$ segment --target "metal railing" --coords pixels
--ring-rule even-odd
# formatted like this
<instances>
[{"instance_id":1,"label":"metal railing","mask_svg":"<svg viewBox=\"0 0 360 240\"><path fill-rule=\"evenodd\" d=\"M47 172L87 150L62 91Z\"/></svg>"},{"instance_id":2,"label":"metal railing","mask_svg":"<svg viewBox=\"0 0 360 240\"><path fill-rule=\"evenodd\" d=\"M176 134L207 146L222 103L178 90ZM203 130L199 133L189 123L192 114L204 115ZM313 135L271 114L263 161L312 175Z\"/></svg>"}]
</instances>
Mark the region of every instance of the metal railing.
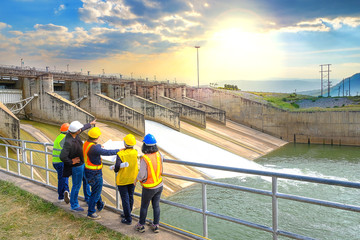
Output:
<instances>
[{"instance_id":1,"label":"metal railing","mask_svg":"<svg viewBox=\"0 0 360 240\"><path fill-rule=\"evenodd\" d=\"M278 192L278 179L287 179L305 182L316 183L358 189L360 189L360 183L356 182L344 181L281 173L275 172L257 170L227 167L207 164L203 164L167 159L163 161L170 164L176 164L194 167L206 168L253 175L258 176L271 177L271 183L272 187L271 191L229 184L211 180L207 180L188 177L167 173L163 173L163 177L177 179L201 184L202 208L198 208L179 203L173 202L165 199L161 199L161 203L198 213L202 215L203 236L201 236L161 222L161 226L195 239L208 239L208 217L220 219L249 227L271 233L274 240L278 239L279 235L294 239L315 239L309 237L279 229L278 218L278 200L282 199L333 208L360 213L360 206L351 205L288 194ZM272 197L272 226L267 226L212 212L207 209L207 185L267 196ZM55 169L49 168L49 155L52 155L52 144L5 138L0 138L0 140L7 141L20 142L19 146L12 145L4 143L0 143L0 147L5 147L5 156L0 155L0 159L6 160L6 168L0 170L8 172L49 187L56 189L56 186L50 185L49 176L50 172L56 173ZM113 211L121 213L120 204L120 199L117 187L107 184L102 185L116 191L115 201L115 207L108 207ZM44 154L45 166L35 165L33 162L33 153L39 153ZM46 172L46 178L40 181L35 179L34 174L35 168L45 170ZM21 166L25 164L30 167L30 176L26 176L21 173ZM17 167L16 172L10 170L10 161L17 162ZM27 147L28 144L34 144L42 146L43 150L39 150ZM16 153L16 159L9 157L9 147ZM142 195L139 193L135 192L136 197Z\"/></svg>"}]
</instances>

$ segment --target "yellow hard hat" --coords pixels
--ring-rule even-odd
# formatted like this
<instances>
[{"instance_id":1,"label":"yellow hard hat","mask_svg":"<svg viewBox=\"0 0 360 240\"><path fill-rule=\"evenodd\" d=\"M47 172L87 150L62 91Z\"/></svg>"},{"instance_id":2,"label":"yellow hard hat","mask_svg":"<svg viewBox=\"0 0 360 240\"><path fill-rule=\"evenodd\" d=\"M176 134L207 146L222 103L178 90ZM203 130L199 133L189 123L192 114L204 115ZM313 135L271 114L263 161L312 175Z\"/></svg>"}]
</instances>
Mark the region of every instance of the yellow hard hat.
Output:
<instances>
[{"instance_id":1,"label":"yellow hard hat","mask_svg":"<svg viewBox=\"0 0 360 240\"><path fill-rule=\"evenodd\" d=\"M129 134L125 136L123 140L124 140L125 144L128 146L134 146L136 144L136 140L134 136L131 134Z\"/></svg>"},{"instance_id":2,"label":"yellow hard hat","mask_svg":"<svg viewBox=\"0 0 360 240\"><path fill-rule=\"evenodd\" d=\"M95 139L99 137L101 134L101 132L99 128L97 127L93 127L90 131L89 129L88 136Z\"/></svg>"}]
</instances>

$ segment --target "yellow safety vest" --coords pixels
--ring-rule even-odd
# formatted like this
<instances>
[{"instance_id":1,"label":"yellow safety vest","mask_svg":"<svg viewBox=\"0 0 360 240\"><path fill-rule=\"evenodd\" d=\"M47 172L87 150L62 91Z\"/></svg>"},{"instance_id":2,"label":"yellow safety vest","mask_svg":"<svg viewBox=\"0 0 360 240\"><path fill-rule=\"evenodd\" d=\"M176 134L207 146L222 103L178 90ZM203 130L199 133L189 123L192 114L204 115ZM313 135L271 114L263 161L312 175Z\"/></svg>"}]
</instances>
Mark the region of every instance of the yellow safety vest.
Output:
<instances>
[{"instance_id":1,"label":"yellow safety vest","mask_svg":"<svg viewBox=\"0 0 360 240\"><path fill-rule=\"evenodd\" d=\"M161 157L159 152L155 152L157 153L147 154L143 155L143 159L144 159L147 165L147 178L146 182L141 182L142 186L146 188L152 188L158 185L162 182L162 175L161 177L162 171L162 166Z\"/></svg>"},{"instance_id":2,"label":"yellow safety vest","mask_svg":"<svg viewBox=\"0 0 360 240\"><path fill-rule=\"evenodd\" d=\"M117 175L116 181L117 185L122 186L126 185L133 184L138 174L138 163L137 159L138 153L136 149L132 149L130 148L128 149L124 149L120 150L117 154L120 158L123 163L128 161L129 165L129 166L124 168L120 168Z\"/></svg>"},{"instance_id":3,"label":"yellow safety vest","mask_svg":"<svg viewBox=\"0 0 360 240\"><path fill-rule=\"evenodd\" d=\"M100 165L96 165L91 162L87 154L91 147L91 146L96 145L92 142L90 142L86 141L83 146L83 153L85 165L86 170L87 169L94 170L98 170L102 169L103 165L101 159L101 163Z\"/></svg>"},{"instance_id":4,"label":"yellow safety vest","mask_svg":"<svg viewBox=\"0 0 360 240\"><path fill-rule=\"evenodd\" d=\"M58 135L54 142L52 156L52 162L57 163L63 162L60 159L60 155L62 148L61 144L60 146L61 141L65 138L66 134L62 133Z\"/></svg>"}]
</instances>

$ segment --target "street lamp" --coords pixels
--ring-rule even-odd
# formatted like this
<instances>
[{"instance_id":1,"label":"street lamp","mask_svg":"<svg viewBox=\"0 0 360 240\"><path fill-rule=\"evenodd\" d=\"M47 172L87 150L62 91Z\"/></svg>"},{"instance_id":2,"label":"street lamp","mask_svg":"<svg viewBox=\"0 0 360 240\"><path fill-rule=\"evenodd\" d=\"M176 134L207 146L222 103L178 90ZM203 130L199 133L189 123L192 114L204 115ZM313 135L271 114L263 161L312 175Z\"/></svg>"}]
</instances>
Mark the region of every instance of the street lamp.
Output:
<instances>
[{"instance_id":1,"label":"street lamp","mask_svg":"<svg viewBox=\"0 0 360 240\"><path fill-rule=\"evenodd\" d=\"M67 72L69 72L69 64L67 64Z\"/></svg>"},{"instance_id":2,"label":"street lamp","mask_svg":"<svg viewBox=\"0 0 360 240\"><path fill-rule=\"evenodd\" d=\"M197 51L197 73L198 85L198 89L199 87L199 54L198 49L201 47L199 46L195 46L195 47Z\"/></svg>"},{"instance_id":3,"label":"street lamp","mask_svg":"<svg viewBox=\"0 0 360 240\"><path fill-rule=\"evenodd\" d=\"M23 68L23 63L24 65L23 59L22 57L21 60L21 68Z\"/></svg>"}]
</instances>

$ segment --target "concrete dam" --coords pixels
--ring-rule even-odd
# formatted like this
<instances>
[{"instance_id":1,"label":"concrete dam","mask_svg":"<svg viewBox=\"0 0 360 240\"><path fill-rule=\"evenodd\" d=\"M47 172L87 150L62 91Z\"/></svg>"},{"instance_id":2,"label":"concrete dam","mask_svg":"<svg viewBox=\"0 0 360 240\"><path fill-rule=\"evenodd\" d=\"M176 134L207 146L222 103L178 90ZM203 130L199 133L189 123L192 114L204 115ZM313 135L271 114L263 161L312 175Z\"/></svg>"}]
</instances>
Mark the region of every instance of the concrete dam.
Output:
<instances>
[{"instance_id":1,"label":"concrete dam","mask_svg":"<svg viewBox=\"0 0 360 240\"><path fill-rule=\"evenodd\" d=\"M0 67L0 84L3 88L0 93L0 109L1 125L0 136L12 138L19 138L19 118L24 116L33 120L57 125L75 120L87 122L95 118L113 122L141 136L145 133L145 119L153 120L179 131L182 131L226 149L249 159L254 159L271 151L288 142L311 143L345 145L360 145L360 111L316 111L311 112L299 111L286 111L245 98L236 92L211 88L195 88L180 84L170 84L166 82L139 80L100 76L96 77L78 73L60 72L50 72L46 70L38 70L34 68Z\"/></svg>"},{"instance_id":2,"label":"concrete dam","mask_svg":"<svg viewBox=\"0 0 360 240\"><path fill-rule=\"evenodd\" d=\"M19 139L20 123L19 119L24 117L31 120L58 125L76 120L83 122L89 122L94 119L111 122L141 136L145 134L145 119L156 121L175 130L184 132L228 150L247 159L254 159L267 153L287 143L279 138L268 135L226 119L226 112L196 99L187 96L187 92L194 93L185 85L139 80L132 80L67 73L55 73L32 69L24 69L13 67L0 67L0 85L4 86L0 93L2 101L0 114L2 119L0 135L4 137ZM196 89L197 92L204 89Z\"/></svg>"}]
</instances>

